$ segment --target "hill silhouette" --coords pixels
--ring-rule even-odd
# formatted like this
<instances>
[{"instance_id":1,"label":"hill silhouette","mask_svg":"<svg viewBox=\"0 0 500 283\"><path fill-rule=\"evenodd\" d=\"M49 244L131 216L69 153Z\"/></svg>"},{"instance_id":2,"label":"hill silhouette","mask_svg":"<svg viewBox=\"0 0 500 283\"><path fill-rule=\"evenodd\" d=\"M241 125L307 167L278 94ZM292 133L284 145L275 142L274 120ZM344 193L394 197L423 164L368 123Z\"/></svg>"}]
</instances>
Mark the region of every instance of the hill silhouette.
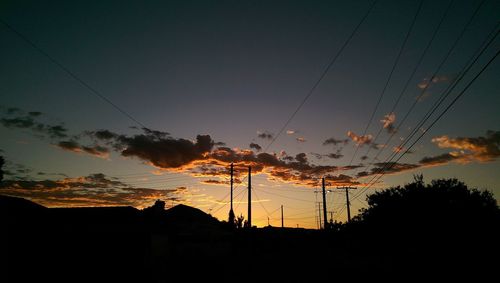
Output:
<instances>
[{"instance_id":1,"label":"hill silhouette","mask_svg":"<svg viewBox=\"0 0 500 283\"><path fill-rule=\"evenodd\" d=\"M366 277L386 279L411 274L412 278L439 276L449 279L469 275L478 280L489 277L485 270L493 269L496 263L493 256L498 254L499 209L491 193L471 189L456 180L436 180L427 185L419 178L413 183L376 192L368 197L368 206L351 223L339 225L338 229L327 231L287 228L235 229L198 209L182 204L165 210L165 203L159 200L152 206L142 210L125 207L46 208L24 199L0 196L0 218L4 233L0 233L3 254L1 266L6 267L7 282L25 282L33 279L55 281L64 281L76 274L83 280L98 281L179 282L217 279L219 281L310 282L356 274L358 278Z\"/></svg>"}]
</instances>

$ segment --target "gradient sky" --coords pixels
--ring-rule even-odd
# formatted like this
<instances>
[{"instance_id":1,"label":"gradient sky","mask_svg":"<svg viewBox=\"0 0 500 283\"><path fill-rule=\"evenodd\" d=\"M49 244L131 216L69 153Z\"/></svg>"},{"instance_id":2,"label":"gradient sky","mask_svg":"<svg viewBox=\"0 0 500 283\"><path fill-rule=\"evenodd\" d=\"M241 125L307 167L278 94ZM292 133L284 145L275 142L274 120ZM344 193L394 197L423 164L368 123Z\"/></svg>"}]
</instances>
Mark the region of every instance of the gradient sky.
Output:
<instances>
[{"instance_id":1,"label":"gradient sky","mask_svg":"<svg viewBox=\"0 0 500 283\"><path fill-rule=\"evenodd\" d=\"M134 205L142 208L160 198L192 205L223 219L227 218L228 184L205 184L206 180L227 181L227 174L197 174L193 171L209 164L210 158L217 160L216 168L224 168L226 160L213 156L221 146L239 157L249 153L259 165L258 151L250 142L265 148L273 141L263 134L276 135L317 81L333 56L337 53L371 5L372 1L143 1L127 4L119 1L1 1L0 18L78 77L148 128L171 134L163 137L145 135L134 122L83 86L4 24L0 24L0 136L0 153L7 160L4 193L30 198L47 206L76 205ZM411 73L448 5L448 1L424 1L392 77L366 134L367 144L352 141L363 134L420 2L382 0L377 2L365 21L307 101L266 152L281 162L283 173L303 173L303 166L348 166L358 146L352 165L363 165L358 169L321 172L350 181L360 189L373 177L356 178L356 174L377 166L372 163L383 162L413 129L491 33L498 31L500 1L454 1L432 44L394 112L395 121L374 140ZM388 172L379 182L352 201L352 214L365 205L365 194L379 188L411 182L414 174L423 173L425 180L456 177L473 187L490 189L499 197L500 117L500 62L496 59L453 106L400 161L402 172ZM316 189L303 179L292 181L269 172L275 168L266 163L262 172L251 179L255 191L253 221L258 226L267 225L268 215L272 225L280 225L278 207L285 205L286 226L316 227ZM123 153L140 135L147 138L167 139L175 147L181 141L196 149L195 155L178 166L159 166L139 149L128 154ZM496 37L436 114L448 104L498 51L500 40ZM360 160L374 144L385 145L391 125L397 125L419 95L423 96L376 161L372 159L380 149L371 148L366 160ZM336 220L345 221L345 197L338 192L328 194L328 207ZM475 10L483 4L434 81L424 88ZM236 213L246 215L245 180L235 191ZM198 151L197 135L209 135L212 143L208 150ZM96 130L107 130L116 135L110 141L96 138ZM323 145L331 137L345 142ZM247 174L240 169L240 180Z\"/></svg>"}]
</instances>

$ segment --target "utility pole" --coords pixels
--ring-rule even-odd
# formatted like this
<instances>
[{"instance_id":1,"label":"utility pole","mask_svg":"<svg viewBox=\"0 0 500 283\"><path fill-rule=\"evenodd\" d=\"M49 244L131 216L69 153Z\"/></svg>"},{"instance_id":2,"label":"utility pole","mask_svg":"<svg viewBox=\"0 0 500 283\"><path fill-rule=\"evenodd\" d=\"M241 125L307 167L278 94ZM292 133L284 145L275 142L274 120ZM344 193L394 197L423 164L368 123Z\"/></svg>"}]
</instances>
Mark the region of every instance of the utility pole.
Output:
<instances>
[{"instance_id":1,"label":"utility pole","mask_svg":"<svg viewBox=\"0 0 500 283\"><path fill-rule=\"evenodd\" d=\"M233 213L234 215L233 206L233 163L231 163L230 168L230 192L231 198L230 209L230 213Z\"/></svg>"},{"instance_id":2,"label":"utility pole","mask_svg":"<svg viewBox=\"0 0 500 283\"><path fill-rule=\"evenodd\" d=\"M251 187L252 189L251 182L251 166L249 166L248 169L248 210L247 219L248 227L250 228L252 227L251 216Z\"/></svg>"},{"instance_id":3,"label":"utility pole","mask_svg":"<svg viewBox=\"0 0 500 283\"><path fill-rule=\"evenodd\" d=\"M230 225L233 225L234 223L235 217L233 207L233 176L234 172L233 167L233 163L231 163L230 168L230 206L229 217L228 221Z\"/></svg>"},{"instance_id":4,"label":"utility pole","mask_svg":"<svg viewBox=\"0 0 500 283\"><path fill-rule=\"evenodd\" d=\"M284 224L283 209L283 205L281 205L281 227L284 228Z\"/></svg>"},{"instance_id":5,"label":"utility pole","mask_svg":"<svg viewBox=\"0 0 500 283\"><path fill-rule=\"evenodd\" d=\"M317 213L318 211L318 229L322 229L322 223L321 208L321 202L317 202L318 209Z\"/></svg>"},{"instance_id":6,"label":"utility pole","mask_svg":"<svg viewBox=\"0 0 500 283\"><path fill-rule=\"evenodd\" d=\"M358 188L350 187L345 187L341 188L337 188L340 189L345 189L346 197L347 214L347 219L349 223L351 221L350 208L349 194L349 190L357 189Z\"/></svg>"},{"instance_id":7,"label":"utility pole","mask_svg":"<svg viewBox=\"0 0 500 283\"><path fill-rule=\"evenodd\" d=\"M322 181L322 189L323 205L323 209L324 229L327 229L328 225L327 214L326 200L325 183L325 179L323 176Z\"/></svg>"}]
</instances>

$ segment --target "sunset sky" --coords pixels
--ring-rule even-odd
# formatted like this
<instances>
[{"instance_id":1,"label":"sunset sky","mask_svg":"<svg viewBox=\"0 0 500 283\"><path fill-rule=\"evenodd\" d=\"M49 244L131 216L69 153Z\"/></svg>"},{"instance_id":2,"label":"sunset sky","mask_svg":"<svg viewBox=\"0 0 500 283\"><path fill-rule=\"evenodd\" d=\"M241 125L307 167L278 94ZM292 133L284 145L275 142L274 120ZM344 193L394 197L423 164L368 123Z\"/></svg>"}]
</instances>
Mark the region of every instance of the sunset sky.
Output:
<instances>
[{"instance_id":1,"label":"sunset sky","mask_svg":"<svg viewBox=\"0 0 500 283\"><path fill-rule=\"evenodd\" d=\"M458 178L473 187L491 190L497 199L500 195L500 59L493 60L464 93L430 129L430 124L467 86L499 51L498 25L500 1L411 1L379 0L372 6L373 1L140 1L126 5L118 1L0 1L0 154L6 161L4 182L0 186L0 194L26 197L46 206L132 205L141 208L151 205L156 199L165 199L169 205L182 203L199 208L221 219L228 219L229 163L234 162L236 170L235 213L246 216L247 166L252 165L253 207L253 225L280 225L280 204L285 207L285 225L315 228L321 176L326 177L328 186L327 206L336 221L346 221L345 194L334 188L348 185L358 188L351 192L352 215L366 205L365 196L379 189L411 182L414 174L423 174L426 181L438 178ZM418 124L450 86L455 86L425 124ZM394 152L401 154L424 132L420 140L389 169L386 163ZM401 147L415 128L415 135ZM378 172L385 173L378 181Z\"/></svg>"}]
</instances>

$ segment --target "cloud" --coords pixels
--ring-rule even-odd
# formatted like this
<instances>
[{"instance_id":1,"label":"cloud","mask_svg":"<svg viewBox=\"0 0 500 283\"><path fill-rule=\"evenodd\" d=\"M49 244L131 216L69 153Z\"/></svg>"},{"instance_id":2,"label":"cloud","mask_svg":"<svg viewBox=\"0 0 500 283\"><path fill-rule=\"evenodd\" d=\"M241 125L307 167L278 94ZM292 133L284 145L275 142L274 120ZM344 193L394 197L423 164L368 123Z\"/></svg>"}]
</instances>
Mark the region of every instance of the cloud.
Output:
<instances>
[{"instance_id":1,"label":"cloud","mask_svg":"<svg viewBox=\"0 0 500 283\"><path fill-rule=\"evenodd\" d=\"M341 174L336 176L332 175L329 175L325 176L325 185L328 186L352 186L362 184L358 181L356 181L353 177L343 174Z\"/></svg>"},{"instance_id":2,"label":"cloud","mask_svg":"<svg viewBox=\"0 0 500 283\"><path fill-rule=\"evenodd\" d=\"M431 141L441 148L449 148L459 150L455 151L449 153L457 158L453 160L463 163L467 163L472 161L485 162L490 162L500 157L500 131L487 131L486 136L484 137L465 137L451 138L445 135L433 138Z\"/></svg>"},{"instance_id":3,"label":"cloud","mask_svg":"<svg viewBox=\"0 0 500 283\"><path fill-rule=\"evenodd\" d=\"M28 129L36 133L41 137L48 137L54 139L58 139L67 137L67 129L61 124L57 124L55 125L42 122L37 119L43 118L42 112L33 111L26 114L21 110L17 108L9 108L5 111L3 111L5 116L0 119L0 124L7 128L12 129Z\"/></svg>"},{"instance_id":4,"label":"cloud","mask_svg":"<svg viewBox=\"0 0 500 283\"><path fill-rule=\"evenodd\" d=\"M81 145L77 142L73 140L68 140L70 141L61 141L57 143L57 146L62 149L68 151L78 153L85 153L101 158L108 158L109 156L109 149L105 147L99 145L89 146L83 146Z\"/></svg>"},{"instance_id":5,"label":"cloud","mask_svg":"<svg viewBox=\"0 0 500 283\"><path fill-rule=\"evenodd\" d=\"M306 142L306 139L303 137L297 137L296 140L297 142L301 142L302 143Z\"/></svg>"},{"instance_id":6,"label":"cloud","mask_svg":"<svg viewBox=\"0 0 500 283\"><path fill-rule=\"evenodd\" d=\"M292 135L298 132L294 130L287 130L286 133L288 135Z\"/></svg>"},{"instance_id":7,"label":"cloud","mask_svg":"<svg viewBox=\"0 0 500 283\"><path fill-rule=\"evenodd\" d=\"M449 77L444 75L440 75L442 76L436 76L432 77L432 81L430 78L424 78L421 82L417 84L417 87L421 89L424 89L429 87L431 82L432 83L437 84L437 83L449 81Z\"/></svg>"},{"instance_id":8,"label":"cloud","mask_svg":"<svg viewBox=\"0 0 500 283\"><path fill-rule=\"evenodd\" d=\"M328 139L323 142L323 145L330 145L330 144L335 146L339 144L343 144L346 145L349 141L349 139L345 139L341 140L342 139L336 139L332 137Z\"/></svg>"},{"instance_id":9,"label":"cloud","mask_svg":"<svg viewBox=\"0 0 500 283\"><path fill-rule=\"evenodd\" d=\"M168 137L162 137L146 132L147 133L131 136L119 135L115 140L114 148L121 152L121 155L128 157L136 157L146 161L157 167L165 169L182 167L196 160L205 159L207 154L214 148L214 142L209 135L198 135L195 142L184 139L176 139Z\"/></svg>"},{"instance_id":10,"label":"cloud","mask_svg":"<svg viewBox=\"0 0 500 283\"><path fill-rule=\"evenodd\" d=\"M323 157L327 157L333 159L339 159L343 157L340 150L336 150L338 151L335 153L322 154L316 153L311 152L311 154L315 156L318 159L322 159Z\"/></svg>"},{"instance_id":11,"label":"cloud","mask_svg":"<svg viewBox=\"0 0 500 283\"><path fill-rule=\"evenodd\" d=\"M147 188L138 188L130 186L124 183L110 178L101 173L97 173L86 176L74 178L66 178L58 180L29 181L23 180L6 180L0 184L0 193L7 195L26 198L49 207L110 206L120 206L129 205L139 208L143 208L151 205L157 199L169 200L174 199L176 200L182 197L182 187L168 190L163 190Z\"/></svg>"},{"instance_id":12,"label":"cloud","mask_svg":"<svg viewBox=\"0 0 500 283\"><path fill-rule=\"evenodd\" d=\"M396 130L393 124L395 123L396 117L395 113L390 113L383 116L385 117L381 120L379 121L383 124L383 128L387 130L389 134L390 133L395 133L396 131Z\"/></svg>"},{"instance_id":13,"label":"cloud","mask_svg":"<svg viewBox=\"0 0 500 283\"><path fill-rule=\"evenodd\" d=\"M264 132L257 131L258 137L262 139L266 139L271 140L273 138L273 134L266 131Z\"/></svg>"},{"instance_id":14,"label":"cloud","mask_svg":"<svg viewBox=\"0 0 500 283\"><path fill-rule=\"evenodd\" d=\"M354 133L355 132L349 131L347 132L347 136L353 140L353 142L355 142L357 146L362 146L366 144L371 144L373 139L372 135L365 135L359 136Z\"/></svg>"},{"instance_id":15,"label":"cloud","mask_svg":"<svg viewBox=\"0 0 500 283\"><path fill-rule=\"evenodd\" d=\"M343 155L337 152L338 153L330 153L326 155L328 157L332 159L339 159L343 157Z\"/></svg>"},{"instance_id":16,"label":"cloud","mask_svg":"<svg viewBox=\"0 0 500 283\"><path fill-rule=\"evenodd\" d=\"M364 177L376 174L394 174L416 169L422 166L418 164L411 164L391 162L378 162L380 163L376 163L372 164L376 167L370 168L370 172L364 171L360 172L355 176L359 178Z\"/></svg>"},{"instance_id":17,"label":"cloud","mask_svg":"<svg viewBox=\"0 0 500 283\"><path fill-rule=\"evenodd\" d=\"M451 161L455 160L457 157L449 153L445 153L436 156L430 157L425 157L420 160L419 163L425 166L432 166L443 165L448 163Z\"/></svg>"},{"instance_id":18,"label":"cloud","mask_svg":"<svg viewBox=\"0 0 500 283\"><path fill-rule=\"evenodd\" d=\"M262 147L258 144L252 142L252 144L251 142L249 146L251 149L255 149L257 151L261 151L262 149Z\"/></svg>"},{"instance_id":19,"label":"cloud","mask_svg":"<svg viewBox=\"0 0 500 283\"><path fill-rule=\"evenodd\" d=\"M368 156L364 155L365 156L361 156L360 159L363 161L368 159Z\"/></svg>"}]
</instances>

